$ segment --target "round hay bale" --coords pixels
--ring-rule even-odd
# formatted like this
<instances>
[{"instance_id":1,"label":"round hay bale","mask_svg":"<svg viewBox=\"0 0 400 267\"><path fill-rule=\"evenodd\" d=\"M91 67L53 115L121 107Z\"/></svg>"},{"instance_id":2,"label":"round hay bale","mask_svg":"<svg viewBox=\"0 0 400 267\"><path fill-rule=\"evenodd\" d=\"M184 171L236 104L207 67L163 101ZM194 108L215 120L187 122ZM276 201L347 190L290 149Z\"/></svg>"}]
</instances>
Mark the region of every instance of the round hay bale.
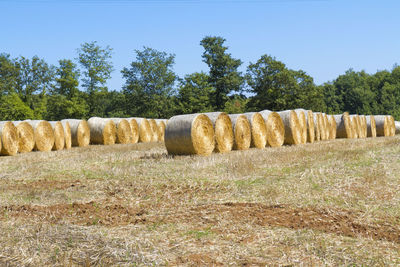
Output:
<instances>
[{"instance_id":1,"label":"round hay bale","mask_svg":"<svg viewBox=\"0 0 400 267\"><path fill-rule=\"evenodd\" d=\"M389 115L388 114L389 130L389 136L395 136L396 129L395 128L395 121L393 116Z\"/></svg>"},{"instance_id":2,"label":"round hay bale","mask_svg":"<svg viewBox=\"0 0 400 267\"><path fill-rule=\"evenodd\" d=\"M152 138L152 134L151 127L148 120L144 118L134 118L137 122L139 126L139 142L145 142L143 143L150 142L151 142Z\"/></svg>"},{"instance_id":3,"label":"round hay bale","mask_svg":"<svg viewBox=\"0 0 400 267\"><path fill-rule=\"evenodd\" d=\"M130 119L127 119L130 124L131 130L131 134L132 138L131 141L133 145L139 141L139 126L136 120L137 119L132 118L128 118Z\"/></svg>"},{"instance_id":4,"label":"round hay bale","mask_svg":"<svg viewBox=\"0 0 400 267\"><path fill-rule=\"evenodd\" d=\"M164 142L165 136L165 132L166 124L164 119L158 119L154 120L156 121L158 128L158 140L162 142Z\"/></svg>"},{"instance_id":5,"label":"round hay bale","mask_svg":"<svg viewBox=\"0 0 400 267\"><path fill-rule=\"evenodd\" d=\"M116 143L121 144L128 144L132 143L132 132L130 124L127 119L119 118L109 118L115 123L116 129Z\"/></svg>"},{"instance_id":6,"label":"round hay bale","mask_svg":"<svg viewBox=\"0 0 400 267\"><path fill-rule=\"evenodd\" d=\"M321 115L322 115L323 122L325 133L325 139L323 140L329 140L330 138L329 122L328 117L326 113L322 113Z\"/></svg>"},{"instance_id":7,"label":"round hay bale","mask_svg":"<svg viewBox=\"0 0 400 267\"><path fill-rule=\"evenodd\" d=\"M252 112L250 113L244 113L244 114L247 118L250 124L251 128L251 147L260 148L265 148L267 141L267 131L266 127L265 122L261 114L257 112Z\"/></svg>"},{"instance_id":8,"label":"round hay bale","mask_svg":"<svg viewBox=\"0 0 400 267\"><path fill-rule=\"evenodd\" d=\"M366 120L366 116L364 115L361 115L359 116L360 118L361 131L362 135L363 138L367 138L368 134L367 124Z\"/></svg>"},{"instance_id":9,"label":"round hay bale","mask_svg":"<svg viewBox=\"0 0 400 267\"><path fill-rule=\"evenodd\" d=\"M329 129L330 131L329 136L331 140L336 139L336 131L337 127L336 122L334 115L330 115L328 116L329 122L329 127L330 125Z\"/></svg>"},{"instance_id":10,"label":"round hay bale","mask_svg":"<svg viewBox=\"0 0 400 267\"><path fill-rule=\"evenodd\" d=\"M14 124L12 122L8 121L3 121L5 122L0 122L0 144L1 142L0 149L0 154L3 155L8 156L12 156L18 153L19 144L18 135L18 131Z\"/></svg>"},{"instance_id":11,"label":"round hay bale","mask_svg":"<svg viewBox=\"0 0 400 267\"><path fill-rule=\"evenodd\" d=\"M295 109L295 111L299 120L300 129L301 137L301 143L304 144L307 142L307 121L305 111L304 109Z\"/></svg>"},{"instance_id":12,"label":"round hay bale","mask_svg":"<svg viewBox=\"0 0 400 267\"><path fill-rule=\"evenodd\" d=\"M90 140L91 144L111 145L116 143L115 142L117 137L116 134L116 128L115 124L112 120L103 118L96 117L92 117L88 120L88 124L90 129Z\"/></svg>"},{"instance_id":13,"label":"round hay bale","mask_svg":"<svg viewBox=\"0 0 400 267\"><path fill-rule=\"evenodd\" d=\"M251 127L249 122L246 116L242 114L231 114L229 116L231 120L232 124L234 139L233 150L248 150L251 144Z\"/></svg>"},{"instance_id":14,"label":"round hay bale","mask_svg":"<svg viewBox=\"0 0 400 267\"><path fill-rule=\"evenodd\" d=\"M389 124L388 117L384 115L374 115L374 117L376 125L376 132L377 136L388 136L390 135Z\"/></svg>"},{"instance_id":15,"label":"round hay bale","mask_svg":"<svg viewBox=\"0 0 400 267\"><path fill-rule=\"evenodd\" d=\"M74 147L85 147L89 145L90 141L90 129L87 121L85 120L71 119L66 119L61 121L65 127L66 123L68 123L70 127L71 137L71 145Z\"/></svg>"},{"instance_id":16,"label":"round hay bale","mask_svg":"<svg viewBox=\"0 0 400 267\"><path fill-rule=\"evenodd\" d=\"M72 145L71 128L69 122L65 121L61 121L64 131L65 146L64 144L65 149L70 149Z\"/></svg>"},{"instance_id":17,"label":"round hay bale","mask_svg":"<svg viewBox=\"0 0 400 267\"><path fill-rule=\"evenodd\" d=\"M400 122L399 121L395 121L395 134L399 134L400 132Z\"/></svg>"},{"instance_id":18,"label":"round hay bale","mask_svg":"<svg viewBox=\"0 0 400 267\"><path fill-rule=\"evenodd\" d=\"M34 132L33 128L28 122L24 121L15 121L12 123L16 126L18 135L18 152L22 153L31 152L33 149L35 145Z\"/></svg>"},{"instance_id":19,"label":"round hay bale","mask_svg":"<svg viewBox=\"0 0 400 267\"><path fill-rule=\"evenodd\" d=\"M360 126L358 122L357 115L350 115L353 131L353 137L356 138L361 138L360 135L361 129L360 131Z\"/></svg>"},{"instance_id":20,"label":"round hay bale","mask_svg":"<svg viewBox=\"0 0 400 267\"><path fill-rule=\"evenodd\" d=\"M51 151L53 147L55 140L53 128L49 122L44 120L29 120L25 121L27 122L33 127L34 131L34 135L35 143L34 150L39 151Z\"/></svg>"},{"instance_id":21,"label":"round hay bale","mask_svg":"<svg viewBox=\"0 0 400 267\"><path fill-rule=\"evenodd\" d=\"M214 129L215 137L215 152L224 153L229 152L232 150L234 142L234 138L232 124L230 117L226 113L222 112L213 112L209 113L204 113L211 121L213 125Z\"/></svg>"},{"instance_id":22,"label":"round hay bale","mask_svg":"<svg viewBox=\"0 0 400 267\"><path fill-rule=\"evenodd\" d=\"M315 134L314 123L313 114L312 110L307 110L305 111L307 115L306 117L307 123L307 131L308 129L307 136L307 142L312 143L315 141Z\"/></svg>"},{"instance_id":23,"label":"round hay bale","mask_svg":"<svg viewBox=\"0 0 400 267\"><path fill-rule=\"evenodd\" d=\"M319 119L319 115L317 113L313 113L314 129L314 133L315 141L320 141L321 139L321 134L320 129L321 127Z\"/></svg>"},{"instance_id":24,"label":"round hay bale","mask_svg":"<svg viewBox=\"0 0 400 267\"><path fill-rule=\"evenodd\" d=\"M285 133L284 144L294 145L301 144L302 142L302 138L300 126L300 123L297 116L296 112L293 110L285 110L287 111L282 111L278 112L283 122L285 129Z\"/></svg>"},{"instance_id":25,"label":"round hay bale","mask_svg":"<svg viewBox=\"0 0 400 267\"><path fill-rule=\"evenodd\" d=\"M281 118L278 113L272 111L266 110L264 110L260 112L260 113L264 119L267 131L267 144L272 147L277 147L282 146L284 142L285 130L283 122Z\"/></svg>"},{"instance_id":26,"label":"round hay bale","mask_svg":"<svg viewBox=\"0 0 400 267\"><path fill-rule=\"evenodd\" d=\"M213 151L215 146L213 125L210 119L205 114L188 114L186 115L180 115L172 117L168 122L165 133L165 145L169 154L184 155L190 155L194 154L199 155L210 155Z\"/></svg>"},{"instance_id":27,"label":"round hay bale","mask_svg":"<svg viewBox=\"0 0 400 267\"><path fill-rule=\"evenodd\" d=\"M348 113L349 112L344 112L343 114L333 115L336 123L336 138L353 138L353 131L352 126L351 119Z\"/></svg>"},{"instance_id":28,"label":"round hay bale","mask_svg":"<svg viewBox=\"0 0 400 267\"><path fill-rule=\"evenodd\" d=\"M328 132L326 128L327 124L326 126L325 116L322 114L324 113L316 112L318 113L314 113L315 119L316 123L317 122L319 130L319 136L320 136L319 140L327 140L328 136Z\"/></svg>"},{"instance_id":29,"label":"round hay bale","mask_svg":"<svg viewBox=\"0 0 400 267\"><path fill-rule=\"evenodd\" d=\"M148 119L151 131L151 142L156 142L160 141L158 139L159 133L159 129L155 120L153 119Z\"/></svg>"},{"instance_id":30,"label":"round hay bale","mask_svg":"<svg viewBox=\"0 0 400 267\"><path fill-rule=\"evenodd\" d=\"M54 144L52 150L60 150L64 149L65 145L65 140L64 129L61 122L59 121L51 121L49 122L53 129L54 133Z\"/></svg>"},{"instance_id":31,"label":"round hay bale","mask_svg":"<svg viewBox=\"0 0 400 267\"><path fill-rule=\"evenodd\" d=\"M367 137L376 137L377 135L376 130L376 126L375 119L373 115L368 115L370 116L366 116L367 133Z\"/></svg>"}]
</instances>

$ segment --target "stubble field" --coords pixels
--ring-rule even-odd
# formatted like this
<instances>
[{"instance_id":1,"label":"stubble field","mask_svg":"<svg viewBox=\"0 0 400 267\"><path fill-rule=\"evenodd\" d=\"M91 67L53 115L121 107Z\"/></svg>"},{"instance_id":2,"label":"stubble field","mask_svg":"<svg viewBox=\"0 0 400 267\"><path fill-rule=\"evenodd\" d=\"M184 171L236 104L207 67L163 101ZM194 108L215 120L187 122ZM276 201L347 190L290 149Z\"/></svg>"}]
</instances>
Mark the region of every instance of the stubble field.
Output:
<instances>
[{"instance_id":1,"label":"stubble field","mask_svg":"<svg viewBox=\"0 0 400 267\"><path fill-rule=\"evenodd\" d=\"M400 265L400 137L381 138L325 141L312 144L231 152L227 154L214 154L210 157L188 156L169 157L162 143L103 146L93 146L55 152L22 154L12 157L0 157L0 266L39 266L49 265L62 266L137 266L162 265L169 266L230 265L239 266L292 265Z\"/></svg>"}]
</instances>

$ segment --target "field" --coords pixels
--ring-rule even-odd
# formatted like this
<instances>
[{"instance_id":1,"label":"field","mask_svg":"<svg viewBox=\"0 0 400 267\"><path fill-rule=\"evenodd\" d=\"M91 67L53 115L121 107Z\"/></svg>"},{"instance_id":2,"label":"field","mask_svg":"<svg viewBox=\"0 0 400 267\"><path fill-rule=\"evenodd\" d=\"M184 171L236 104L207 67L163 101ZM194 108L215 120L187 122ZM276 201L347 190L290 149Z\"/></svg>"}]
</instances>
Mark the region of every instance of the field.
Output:
<instances>
[{"instance_id":1,"label":"field","mask_svg":"<svg viewBox=\"0 0 400 267\"><path fill-rule=\"evenodd\" d=\"M0 158L0 265L55 266L104 266L115 265L122 266L181 265L188 266L211 265L257 266L272 265L400 265L400 137L325 141L312 144L217 154L208 157L192 156L168 156L162 143L126 145L97 146L45 153L32 153Z\"/></svg>"}]
</instances>

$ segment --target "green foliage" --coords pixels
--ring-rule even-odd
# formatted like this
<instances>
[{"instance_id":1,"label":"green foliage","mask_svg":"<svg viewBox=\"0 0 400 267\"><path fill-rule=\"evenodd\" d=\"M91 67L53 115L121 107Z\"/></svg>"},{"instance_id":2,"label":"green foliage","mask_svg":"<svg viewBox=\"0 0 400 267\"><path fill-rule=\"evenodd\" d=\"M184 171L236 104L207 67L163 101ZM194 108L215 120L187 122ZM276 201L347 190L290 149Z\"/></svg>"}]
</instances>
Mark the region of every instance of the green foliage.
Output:
<instances>
[{"instance_id":1,"label":"green foliage","mask_svg":"<svg viewBox=\"0 0 400 267\"><path fill-rule=\"evenodd\" d=\"M241 74L238 70L238 68L243 62L239 59L235 59L228 53L225 51L229 48L223 45L226 40L221 37L206 36L200 43L204 48L203 56L203 61L207 64L210 69L209 74L209 82L215 90L212 94L211 99L214 109L219 110L223 109L230 93L240 91L243 85L244 80Z\"/></svg>"},{"instance_id":2,"label":"green foliage","mask_svg":"<svg viewBox=\"0 0 400 267\"><path fill-rule=\"evenodd\" d=\"M125 68L121 71L126 82L123 88L127 102L128 114L134 116L140 116L154 118L164 118L174 115L174 105L173 96L175 93L174 84L177 78L172 69L174 63L175 55L164 53L151 48L145 47L142 51L136 50L136 60L131 63L129 68Z\"/></svg>"},{"instance_id":3,"label":"green foliage","mask_svg":"<svg viewBox=\"0 0 400 267\"><path fill-rule=\"evenodd\" d=\"M239 95L233 95L231 96L230 96L228 101L225 104L223 111L229 114L234 114L243 113L247 111L247 107L248 99L243 96Z\"/></svg>"},{"instance_id":4,"label":"green foliage","mask_svg":"<svg viewBox=\"0 0 400 267\"><path fill-rule=\"evenodd\" d=\"M285 64L268 55L264 55L254 64L250 63L247 70L246 80L249 87L249 92L253 94L248 104L248 109L254 111L267 109L279 111L280 110L300 108L310 109L322 112L325 108L322 88L315 86L313 79L302 70L296 71L288 69Z\"/></svg>"},{"instance_id":5,"label":"green foliage","mask_svg":"<svg viewBox=\"0 0 400 267\"><path fill-rule=\"evenodd\" d=\"M56 71L56 76L55 80L56 84L53 88L52 93L58 94L66 96L70 99L78 95L79 91L78 87L79 85L79 79L80 73L75 63L68 59L59 60L59 66Z\"/></svg>"},{"instance_id":6,"label":"green foliage","mask_svg":"<svg viewBox=\"0 0 400 267\"><path fill-rule=\"evenodd\" d=\"M10 55L6 54L0 54L0 95L15 92L17 79L19 72L20 71L16 68L14 60L10 58Z\"/></svg>"},{"instance_id":7,"label":"green foliage","mask_svg":"<svg viewBox=\"0 0 400 267\"><path fill-rule=\"evenodd\" d=\"M80 49L78 49L78 60L84 70L83 73L84 77L82 80L82 85L86 90L88 96L86 100L89 106L89 116L105 116L105 108L103 103L107 98L108 89L106 85L107 80L111 78L111 73L113 70L113 66L111 60L112 48L108 47L102 48L94 41L92 42L82 44Z\"/></svg>"},{"instance_id":8,"label":"green foliage","mask_svg":"<svg viewBox=\"0 0 400 267\"><path fill-rule=\"evenodd\" d=\"M17 93L10 93L12 94L4 95L0 96L0 121L11 120L17 120L34 119L34 114L33 110L28 107L19 97Z\"/></svg>"},{"instance_id":9,"label":"green foliage","mask_svg":"<svg viewBox=\"0 0 400 267\"><path fill-rule=\"evenodd\" d=\"M67 118L83 119L87 117L88 106L84 98L82 92L80 94L69 99L65 96L60 94L48 96L47 103L47 113L45 116L45 120L61 120Z\"/></svg>"},{"instance_id":10,"label":"green foliage","mask_svg":"<svg viewBox=\"0 0 400 267\"><path fill-rule=\"evenodd\" d=\"M198 73L195 73L188 75L182 80L180 82L179 90L177 98L177 113L182 114L186 114L204 112L208 112L213 111L212 105L210 100L210 96L215 90L209 82L209 76L202 72Z\"/></svg>"}]
</instances>

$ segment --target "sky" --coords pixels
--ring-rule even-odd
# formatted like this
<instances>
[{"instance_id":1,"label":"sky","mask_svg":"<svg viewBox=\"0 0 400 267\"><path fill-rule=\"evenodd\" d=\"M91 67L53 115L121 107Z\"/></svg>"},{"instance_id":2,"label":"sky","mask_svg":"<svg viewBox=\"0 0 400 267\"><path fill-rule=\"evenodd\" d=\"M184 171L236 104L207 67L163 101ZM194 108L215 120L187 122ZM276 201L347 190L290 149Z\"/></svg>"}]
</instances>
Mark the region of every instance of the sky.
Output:
<instances>
[{"instance_id":1,"label":"sky","mask_svg":"<svg viewBox=\"0 0 400 267\"><path fill-rule=\"evenodd\" d=\"M400 62L400 1L394 0L216 0L80 0L0 0L0 53L7 53L14 57L22 56L26 57L39 56L55 66L61 58L76 59L79 46L85 42L97 41L100 45L113 47L113 57L114 71L108 85L110 90L120 90L124 83L120 70L135 60L135 49L141 50L145 46L176 55L174 69L179 77L198 71L207 71L207 66L202 60L203 49L200 45L200 40L206 36L220 36L226 39L226 43L232 56L244 61L240 69L243 73L250 62L255 63L263 54L268 54L283 62L291 69L302 69L312 76L317 85L330 81L351 68L357 71L364 70L370 73L385 69L391 70L393 65Z\"/></svg>"}]
</instances>

